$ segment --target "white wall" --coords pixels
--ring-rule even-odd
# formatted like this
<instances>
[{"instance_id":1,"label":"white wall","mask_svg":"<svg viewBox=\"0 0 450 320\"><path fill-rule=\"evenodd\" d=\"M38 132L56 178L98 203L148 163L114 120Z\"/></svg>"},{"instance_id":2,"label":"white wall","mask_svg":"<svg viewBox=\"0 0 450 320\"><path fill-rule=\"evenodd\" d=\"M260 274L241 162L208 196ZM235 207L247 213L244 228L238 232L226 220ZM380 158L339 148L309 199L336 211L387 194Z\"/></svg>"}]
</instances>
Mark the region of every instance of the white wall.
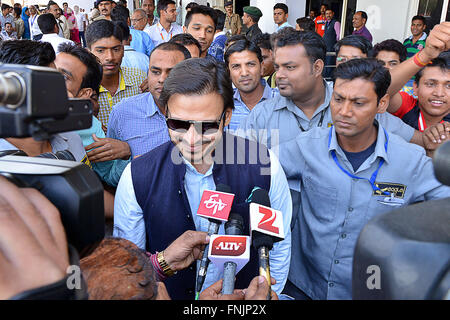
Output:
<instances>
[{"instance_id":1,"label":"white wall","mask_svg":"<svg viewBox=\"0 0 450 320\"><path fill-rule=\"evenodd\" d=\"M373 45L384 40L393 38L398 40L401 42L410 35L410 21L417 11L419 0L377 0L376 2L372 0L357 0L357 11L361 10L366 12L368 16L368 20L366 25L373 37Z\"/></svg>"},{"instance_id":2,"label":"white wall","mask_svg":"<svg viewBox=\"0 0 450 320\"><path fill-rule=\"evenodd\" d=\"M263 15L258 23L259 27L263 32L272 33L276 31L276 25L273 20L273 6L277 3L284 3L288 6L289 10L288 22L295 27L296 19L304 16L305 9L306 5L306 0L250 0L250 5L258 7L262 11Z\"/></svg>"}]
</instances>

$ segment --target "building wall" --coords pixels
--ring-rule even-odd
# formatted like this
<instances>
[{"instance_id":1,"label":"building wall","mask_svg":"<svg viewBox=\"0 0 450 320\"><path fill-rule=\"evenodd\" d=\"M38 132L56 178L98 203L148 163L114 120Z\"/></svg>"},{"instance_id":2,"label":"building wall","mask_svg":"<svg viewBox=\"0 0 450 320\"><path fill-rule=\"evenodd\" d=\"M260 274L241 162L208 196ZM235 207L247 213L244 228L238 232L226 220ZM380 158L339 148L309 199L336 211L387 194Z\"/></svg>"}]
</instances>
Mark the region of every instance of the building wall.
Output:
<instances>
[{"instance_id":1,"label":"building wall","mask_svg":"<svg viewBox=\"0 0 450 320\"><path fill-rule=\"evenodd\" d=\"M357 0L357 10L364 10L368 15L368 20L366 26L372 34L373 38L373 45L384 40L393 38L402 42L406 38L410 35L410 22L412 18L416 13L419 5L419 0L379 0L375 1L371 0Z\"/></svg>"}]
</instances>

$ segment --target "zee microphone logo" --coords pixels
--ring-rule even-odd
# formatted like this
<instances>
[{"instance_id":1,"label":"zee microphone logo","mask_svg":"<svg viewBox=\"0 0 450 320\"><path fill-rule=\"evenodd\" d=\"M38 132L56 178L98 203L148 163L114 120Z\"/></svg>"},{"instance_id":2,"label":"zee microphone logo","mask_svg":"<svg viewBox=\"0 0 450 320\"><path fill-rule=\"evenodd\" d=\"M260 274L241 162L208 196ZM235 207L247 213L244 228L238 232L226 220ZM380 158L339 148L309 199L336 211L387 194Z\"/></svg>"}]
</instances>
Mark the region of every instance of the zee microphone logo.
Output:
<instances>
[{"instance_id":1,"label":"zee microphone logo","mask_svg":"<svg viewBox=\"0 0 450 320\"><path fill-rule=\"evenodd\" d=\"M240 256L245 253L247 245L247 237L243 236L239 237L220 236L215 239L212 244L211 255L224 256Z\"/></svg>"}]
</instances>

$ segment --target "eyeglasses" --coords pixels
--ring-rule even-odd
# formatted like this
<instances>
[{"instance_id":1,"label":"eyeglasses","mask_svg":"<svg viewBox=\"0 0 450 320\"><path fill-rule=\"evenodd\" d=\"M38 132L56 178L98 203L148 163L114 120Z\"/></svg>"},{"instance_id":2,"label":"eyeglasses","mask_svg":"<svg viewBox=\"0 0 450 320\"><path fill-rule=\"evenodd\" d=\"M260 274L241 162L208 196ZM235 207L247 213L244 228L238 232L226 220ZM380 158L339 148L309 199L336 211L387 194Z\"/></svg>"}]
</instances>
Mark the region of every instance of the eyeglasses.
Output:
<instances>
[{"instance_id":1,"label":"eyeglasses","mask_svg":"<svg viewBox=\"0 0 450 320\"><path fill-rule=\"evenodd\" d=\"M134 23L144 19L144 16L143 18L135 19L131 19L131 22Z\"/></svg>"},{"instance_id":2,"label":"eyeglasses","mask_svg":"<svg viewBox=\"0 0 450 320\"><path fill-rule=\"evenodd\" d=\"M193 124L197 133L202 135L206 135L215 134L219 129L223 118L225 114L225 110L217 121L204 121L184 120L176 119L168 117L166 118L166 122L169 129L176 131L179 130L183 130L188 131Z\"/></svg>"}]
</instances>

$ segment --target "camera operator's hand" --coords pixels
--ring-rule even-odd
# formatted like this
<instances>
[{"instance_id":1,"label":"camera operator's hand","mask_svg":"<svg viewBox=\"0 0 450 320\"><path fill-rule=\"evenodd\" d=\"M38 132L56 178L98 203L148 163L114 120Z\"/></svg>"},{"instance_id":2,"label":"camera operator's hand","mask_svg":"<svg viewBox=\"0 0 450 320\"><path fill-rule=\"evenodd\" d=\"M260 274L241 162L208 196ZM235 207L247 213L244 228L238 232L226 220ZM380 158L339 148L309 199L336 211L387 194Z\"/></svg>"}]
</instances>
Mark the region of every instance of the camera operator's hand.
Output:
<instances>
[{"instance_id":1,"label":"camera operator's hand","mask_svg":"<svg viewBox=\"0 0 450 320\"><path fill-rule=\"evenodd\" d=\"M221 279L210 286L204 290L200 293L199 300L244 300L245 296L244 291L238 289L234 290L233 294L224 295L221 293L223 284L223 279Z\"/></svg>"},{"instance_id":2,"label":"camera operator's hand","mask_svg":"<svg viewBox=\"0 0 450 320\"><path fill-rule=\"evenodd\" d=\"M423 140L423 144L428 156L432 157L436 149L446 141L450 139L450 122L444 122L429 127L424 131L422 136Z\"/></svg>"},{"instance_id":3,"label":"camera operator's hand","mask_svg":"<svg viewBox=\"0 0 450 320\"><path fill-rule=\"evenodd\" d=\"M164 250L164 258L170 267L173 271L177 271L182 270L190 266L195 260L201 259L205 245L209 243L209 238L206 232L188 230L179 237Z\"/></svg>"},{"instance_id":4,"label":"camera operator's hand","mask_svg":"<svg viewBox=\"0 0 450 320\"><path fill-rule=\"evenodd\" d=\"M131 156L131 152L128 143L118 140L110 138L98 138L95 134L91 134L95 142L85 147L89 160L93 163L97 162L101 162L119 159L127 160Z\"/></svg>"},{"instance_id":5,"label":"camera operator's hand","mask_svg":"<svg viewBox=\"0 0 450 320\"><path fill-rule=\"evenodd\" d=\"M54 205L35 189L20 189L8 181L4 177L0 176L0 235L0 299L7 299L21 292L57 282L65 277L69 263L67 242L64 229L62 225L59 212Z\"/></svg>"},{"instance_id":6,"label":"camera operator's hand","mask_svg":"<svg viewBox=\"0 0 450 320\"><path fill-rule=\"evenodd\" d=\"M245 299L246 300L267 300L268 290L269 290L269 286L266 280L263 276L258 276L254 278L253 278L248 288L244 289ZM274 291L272 289L271 294L271 300L278 300L278 297ZM272 285L276 284L276 280L273 278L271 278L271 283Z\"/></svg>"}]
</instances>

